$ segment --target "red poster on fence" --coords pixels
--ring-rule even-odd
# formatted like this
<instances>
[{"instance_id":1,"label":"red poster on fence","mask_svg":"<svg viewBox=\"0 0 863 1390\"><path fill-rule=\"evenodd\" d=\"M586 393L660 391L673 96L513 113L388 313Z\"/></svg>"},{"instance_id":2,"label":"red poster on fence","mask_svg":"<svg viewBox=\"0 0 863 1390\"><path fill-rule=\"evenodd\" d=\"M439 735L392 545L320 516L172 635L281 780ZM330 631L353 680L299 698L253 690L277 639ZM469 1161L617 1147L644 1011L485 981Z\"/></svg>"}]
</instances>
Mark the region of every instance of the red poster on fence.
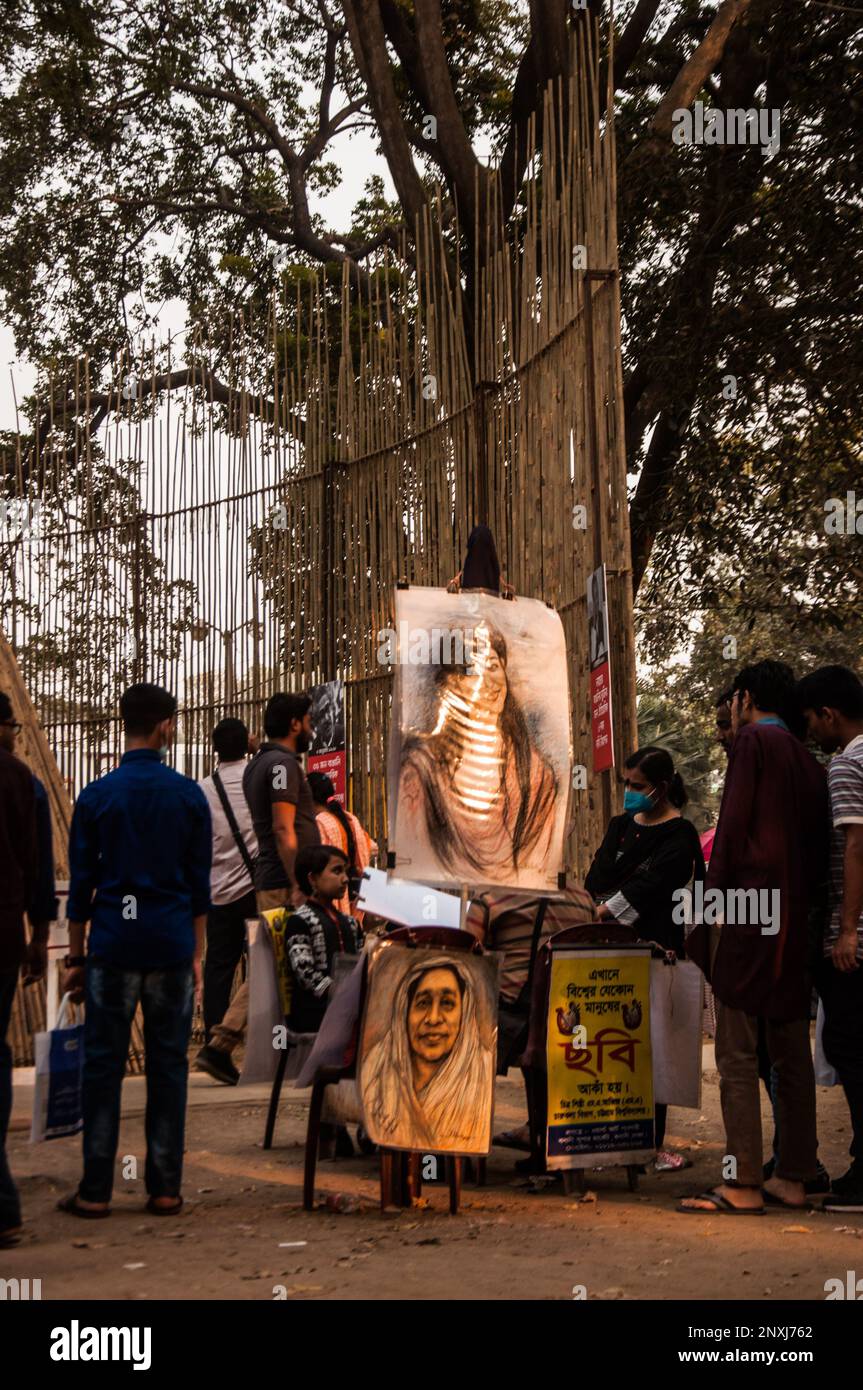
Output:
<instances>
[{"instance_id":1,"label":"red poster on fence","mask_svg":"<svg viewBox=\"0 0 863 1390\"><path fill-rule=\"evenodd\" d=\"M614 766L614 753L609 648L608 612L605 569L604 565L597 568L588 578L587 601L590 664L591 670L591 725L594 773L606 771Z\"/></svg>"},{"instance_id":2,"label":"red poster on fence","mask_svg":"<svg viewBox=\"0 0 863 1390\"><path fill-rule=\"evenodd\" d=\"M308 772L316 771L324 774L330 778L334 786L335 798L344 806L346 797L346 750L325 753L317 754L310 753L307 758L307 768Z\"/></svg>"},{"instance_id":3,"label":"red poster on fence","mask_svg":"<svg viewBox=\"0 0 863 1390\"><path fill-rule=\"evenodd\" d=\"M603 664L591 672L591 722L594 772L600 772L613 768L614 762L609 662L607 659Z\"/></svg>"}]
</instances>

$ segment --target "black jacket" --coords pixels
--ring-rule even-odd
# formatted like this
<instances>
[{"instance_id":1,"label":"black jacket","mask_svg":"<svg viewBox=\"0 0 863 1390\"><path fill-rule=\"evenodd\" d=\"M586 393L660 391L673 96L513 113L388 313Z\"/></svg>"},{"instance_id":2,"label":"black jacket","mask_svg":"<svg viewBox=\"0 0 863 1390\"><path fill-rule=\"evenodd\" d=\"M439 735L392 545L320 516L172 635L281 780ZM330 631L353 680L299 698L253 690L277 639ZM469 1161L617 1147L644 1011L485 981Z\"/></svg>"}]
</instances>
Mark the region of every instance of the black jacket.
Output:
<instances>
[{"instance_id":1,"label":"black jacket","mask_svg":"<svg viewBox=\"0 0 863 1390\"><path fill-rule=\"evenodd\" d=\"M620 891L637 914L634 927L640 939L655 941L679 955L683 954L685 932L682 909L673 895L693 879L704 880L705 868L698 833L691 822L682 817L652 825L640 825L628 813L611 819L605 838L595 856L584 885L595 898L605 900Z\"/></svg>"},{"instance_id":2,"label":"black jacket","mask_svg":"<svg viewBox=\"0 0 863 1390\"><path fill-rule=\"evenodd\" d=\"M24 957L25 937L23 915L33 898L36 882L38 858L34 782L29 767L5 749L0 748L0 971L17 969Z\"/></svg>"}]
</instances>

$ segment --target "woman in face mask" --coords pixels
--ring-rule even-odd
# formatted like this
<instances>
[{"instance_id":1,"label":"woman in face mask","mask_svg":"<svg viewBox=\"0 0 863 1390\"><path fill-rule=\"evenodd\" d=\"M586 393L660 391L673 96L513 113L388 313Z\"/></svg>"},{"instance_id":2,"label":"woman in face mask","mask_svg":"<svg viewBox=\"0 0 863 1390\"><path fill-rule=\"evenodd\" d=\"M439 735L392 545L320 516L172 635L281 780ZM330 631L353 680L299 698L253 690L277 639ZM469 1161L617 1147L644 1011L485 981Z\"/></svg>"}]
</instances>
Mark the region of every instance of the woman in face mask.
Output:
<instances>
[{"instance_id":1,"label":"woman in face mask","mask_svg":"<svg viewBox=\"0 0 863 1390\"><path fill-rule=\"evenodd\" d=\"M688 799L682 780L667 750L648 746L631 755L625 762L624 815L612 818L602 844L595 855L584 884L598 904L600 920L614 919L633 927L639 940L655 942L673 957L684 955L684 905L674 894L706 875L699 837L694 825L680 815ZM667 1107L656 1106L656 1168L660 1171L687 1166L680 1155L662 1151Z\"/></svg>"},{"instance_id":2,"label":"woman in face mask","mask_svg":"<svg viewBox=\"0 0 863 1390\"><path fill-rule=\"evenodd\" d=\"M584 884L599 904L600 919L613 919L634 927L639 939L652 941L679 956L684 954L684 915L675 892L706 874L698 835L693 824L680 815L688 799L682 780L667 750L648 746L631 755L625 762L624 815L612 818L602 844L595 855Z\"/></svg>"}]
</instances>

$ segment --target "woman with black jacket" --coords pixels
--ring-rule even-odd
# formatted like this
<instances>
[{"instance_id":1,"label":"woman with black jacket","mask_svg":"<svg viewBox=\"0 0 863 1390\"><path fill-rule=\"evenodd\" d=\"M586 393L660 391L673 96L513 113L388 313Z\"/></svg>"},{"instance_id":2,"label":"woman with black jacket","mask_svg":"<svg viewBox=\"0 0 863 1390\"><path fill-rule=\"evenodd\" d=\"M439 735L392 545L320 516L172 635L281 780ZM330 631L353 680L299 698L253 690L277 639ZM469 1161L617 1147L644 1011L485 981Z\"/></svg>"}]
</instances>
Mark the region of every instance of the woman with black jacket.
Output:
<instances>
[{"instance_id":1,"label":"woman with black jacket","mask_svg":"<svg viewBox=\"0 0 863 1390\"><path fill-rule=\"evenodd\" d=\"M706 875L697 828L680 814L688 799L682 780L668 751L651 745L632 754L625 762L624 815L613 817L584 883L598 904L600 919L614 919L634 928L639 939L654 942L676 957L684 956L684 912L677 892ZM656 1105L657 1169L662 1170L686 1166L680 1156L663 1151L667 1106Z\"/></svg>"}]
</instances>

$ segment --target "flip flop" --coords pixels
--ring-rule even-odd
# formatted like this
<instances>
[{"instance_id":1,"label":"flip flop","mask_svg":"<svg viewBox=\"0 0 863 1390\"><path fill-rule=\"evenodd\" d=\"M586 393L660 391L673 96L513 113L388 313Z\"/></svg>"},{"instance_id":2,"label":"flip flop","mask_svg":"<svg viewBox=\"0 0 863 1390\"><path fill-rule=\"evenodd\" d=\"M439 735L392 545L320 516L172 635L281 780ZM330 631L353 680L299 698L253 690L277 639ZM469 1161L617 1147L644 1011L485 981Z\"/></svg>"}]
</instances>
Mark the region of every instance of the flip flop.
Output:
<instances>
[{"instance_id":1,"label":"flip flop","mask_svg":"<svg viewBox=\"0 0 863 1390\"><path fill-rule=\"evenodd\" d=\"M0 1232L0 1249L4 1249L11 1248L19 1244L23 1233L23 1226L19 1226L7 1228Z\"/></svg>"},{"instance_id":2,"label":"flip flop","mask_svg":"<svg viewBox=\"0 0 863 1390\"><path fill-rule=\"evenodd\" d=\"M765 1205L782 1208L792 1211L805 1211L809 1209L812 1204L806 1201L802 1203L793 1203L786 1201L780 1197L766 1189L762 1189L763 1198Z\"/></svg>"},{"instance_id":3,"label":"flip flop","mask_svg":"<svg viewBox=\"0 0 863 1390\"><path fill-rule=\"evenodd\" d=\"M145 1208L149 1213L158 1216L175 1216L180 1212L184 1204L184 1198L181 1196L176 1199L175 1204L169 1207L155 1205L155 1198L149 1197Z\"/></svg>"},{"instance_id":4,"label":"flip flop","mask_svg":"<svg viewBox=\"0 0 863 1390\"><path fill-rule=\"evenodd\" d=\"M111 1216L111 1207L93 1210L79 1206L78 1193L76 1192L57 1202L57 1210L84 1219L103 1219Z\"/></svg>"},{"instance_id":5,"label":"flip flop","mask_svg":"<svg viewBox=\"0 0 863 1390\"><path fill-rule=\"evenodd\" d=\"M698 1194L692 1194L687 1200L709 1201L713 1206L713 1210L709 1211L701 1208L688 1207L680 1204L676 1207L676 1211L683 1214L694 1214L706 1216L716 1215L750 1216L765 1215L765 1207L755 1208L737 1208L721 1194L712 1191Z\"/></svg>"}]
</instances>

